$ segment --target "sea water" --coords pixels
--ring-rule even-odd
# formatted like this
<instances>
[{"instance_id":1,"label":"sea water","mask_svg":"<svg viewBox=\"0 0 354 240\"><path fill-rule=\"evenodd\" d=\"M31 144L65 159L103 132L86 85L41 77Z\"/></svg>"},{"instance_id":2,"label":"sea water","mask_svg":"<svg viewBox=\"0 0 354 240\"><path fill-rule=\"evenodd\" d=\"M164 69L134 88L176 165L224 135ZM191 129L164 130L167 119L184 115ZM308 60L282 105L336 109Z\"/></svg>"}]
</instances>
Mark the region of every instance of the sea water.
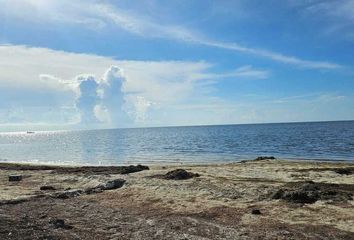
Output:
<instances>
[{"instance_id":1,"label":"sea water","mask_svg":"<svg viewBox=\"0 0 354 240\"><path fill-rule=\"evenodd\" d=\"M25 132L7 133L0 133L0 162L22 162L60 164L91 165L110 165L133 164L139 163L150 164L211 163L232 162L247 159L252 159L258 156L274 156L278 158L293 159L338 160L354 161L354 121L287 123L203 126L121 129L73 131L58 131L29 133Z\"/></svg>"}]
</instances>

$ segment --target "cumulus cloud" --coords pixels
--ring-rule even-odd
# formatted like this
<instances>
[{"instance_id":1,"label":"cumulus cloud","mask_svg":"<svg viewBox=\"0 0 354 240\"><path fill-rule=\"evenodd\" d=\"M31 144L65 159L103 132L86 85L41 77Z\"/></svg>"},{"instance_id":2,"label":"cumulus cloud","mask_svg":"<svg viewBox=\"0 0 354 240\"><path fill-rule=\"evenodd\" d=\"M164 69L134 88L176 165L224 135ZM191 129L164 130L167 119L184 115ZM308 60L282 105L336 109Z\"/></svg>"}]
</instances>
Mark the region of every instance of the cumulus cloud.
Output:
<instances>
[{"instance_id":1,"label":"cumulus cloud","mask_svg":"<svg viewBox=\"0 0 354 240\"><path fill-rule=\"evenodd\" d=\"M123 88L123 84L127 81L123 75L123 71L119 67L115 66L111 66L105 73L103 77L102 81L100 81L99 92L100 99L99 108L106 112L106 119L111 123L126 123L130 121L127 114L123 109L125 102Z\"/></svg>"},{"instance_id":2,"label":"cumulus cloud","mask_svg":"<svg viewBox=\"0 0 354 240\"><path fill-rule=\"evenodd\" d=\"M128 100L130 104L126 108L127 112L132 119L137 123L140 123L145 124L148 119L148 113L155 104L156 107L156 103L153 102L148 100L142 96L133 96L129 97L128 95Z\"/></svg>"},{"instance_id":3,"label":"cumulus cloud","mask_svg":"<svg viewBox=\"0 0 354 240\"><path fill-rule=\"evenodd\" d=\"M102 79L97 79L93 76L79 76L76 78L78 83L78 96L76 102L76 106L80 113L81 117L81 124L90 125L97 124L101 122L111 126L123 126L130 122L127 114L123 109L125 103L123 89L123 84L125 80L121 69L116 66L111 66L103 75Z\"/></svg>"},{"instance_id":4,"label":"cumulus cloud","mask_svg":"<svg viewBox=\"0 0 354 240\"><path fill-rule=\"evenodd\" d=\"M210 101L210 91L214 91L210 85L231 77L236 80L245 78L262 79L268 76L269 72L248 66L229 71L216 73L212 72L213 64L201 61L126 61L94 55L72 53L42 48L8 45L0 46L0 126L16 123L26 125L43 125L48 130L50 123L60 129L80 128L82 123L96 127L154 126L161 125L176 125L190 122L191 116L195 116L197 121L198 114L179 113L178 119L174 114L175 109L182 105ZM200 119L200 123L208 123L210 118L204 117ZM180 117L185 120L177 121ZM204 111L201 107L198 112Z\"/></svg>"},{"instance_id":5,"label":"cumulus cloud","mask_svg":"<svg viewBox=\"0 0 354 240\"><path fill-rule=\"evenodd\" d=\"M97 94L98 84L94 77L93 76L83 77L82 78L81 76L76 79L79 81L79 93L78 97L76 101L76 106L79 111L80 111L81 117L81 123L86 124L91 124L99 122L95 115L94 110L94 109L97 104L98 98Z\"/></svg>"}]
</instances>

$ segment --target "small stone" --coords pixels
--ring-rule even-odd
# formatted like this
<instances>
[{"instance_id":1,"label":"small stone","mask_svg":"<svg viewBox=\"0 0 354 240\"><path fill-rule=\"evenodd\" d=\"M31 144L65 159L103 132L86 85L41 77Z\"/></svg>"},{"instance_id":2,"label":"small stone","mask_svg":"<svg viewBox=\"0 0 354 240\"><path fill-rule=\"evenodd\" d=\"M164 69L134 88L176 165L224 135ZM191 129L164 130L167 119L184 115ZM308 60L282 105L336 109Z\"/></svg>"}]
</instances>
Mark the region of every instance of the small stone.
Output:
<instances>
[{"instance_id":1,"label":"small stone","mask_svg":"<svg viewBox=\"0 0 354 240\"><path fill-rule=\"evenodd\" d=\"M53 186L45 185L46 186L42 186L41 185L40 190L45 191L51 190L50 191L56 190Z\"/></svg>"},{"instance_id":2,"label":"small stone","mask_svg":"<svg viewBox=\"0 0 354 240\"><path fill-rule=\"evenodd\" d=\"M344 175L349 175L354 173L354 169L350 168L337 168L339 169L335 169L334 171L339 174Z\"/></svg>"},{"instance_id":3,"label":"small stone","mask_svg":"<svg viewBox=\"0 0 354 240\"><path fill-rule=\"evenodd\" d=\"M261 211L258 209L253 209L251 213L255 215L261 215Z\"/></svg>"},{"instance_id":4,"label":"small stone","mask_svg":"<svg viewBox=\"0 0 354 240\"><path fill-rule=\"evenodd\" d=\"M81 190L68 190L70 191L65 191L56 193L53 195L51 195L55 198L64 199L73 198L71 197L76 197L82 194L84 192Z\"/></svg>"},{"instance_id":5,"label":"small stone","mask_svg":"<svg viewBox=\"0 0 354 240\"><path fill-rule=\"evenodd\" d=\"M90 188L85 189L85 193L88 194L94 194L103 192L103 189L99 188L101 187L99 185L98 187Z\"/></svg>"},{"instance_id":6,"label":"small stone","mask_svg":"<svg viewBox=\"0 0 354 240\"><path fill-rule=\"evenodd\" d=\"M67 225L63 219L53 219L49 221L49 225L50 224L55 228L71 229L73 228L72 226L68 225Z\"/></svg>"},{"instance_id":7,"label":"small stone","mask_svg":"<svg viewBox=\"0 0 354 240\"><path fill-rule=\"evenodd\" d=\"M22 176L20 175L9 175L9 181L21 181L22 180Z\"/></svg>"},{"instance_id":8,"label":"small stone","mask_svg":"<svg viewBox=\"0 0 354 240\"><path fill-rule=\"evenodd\" d=\"M107 182L103 184L100 184L97 188L101 189L102 190L111 190L115 189L120 188L124 185L125 181L124 179L114 179L116 180L112 180Z\"/></svg>"}]
</instances>

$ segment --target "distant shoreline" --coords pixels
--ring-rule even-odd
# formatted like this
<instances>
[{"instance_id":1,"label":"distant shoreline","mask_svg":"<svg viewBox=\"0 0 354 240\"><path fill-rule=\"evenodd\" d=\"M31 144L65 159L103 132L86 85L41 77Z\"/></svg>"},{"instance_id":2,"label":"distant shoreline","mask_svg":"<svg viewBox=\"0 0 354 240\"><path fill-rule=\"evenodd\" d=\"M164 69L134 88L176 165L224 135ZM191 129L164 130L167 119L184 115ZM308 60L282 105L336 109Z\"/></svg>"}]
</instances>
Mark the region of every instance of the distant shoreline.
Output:
<instances>
[{"instance_id":1,"label":"distant shoreline","mask_svg":"<svg viewBox=\"0 0 354 240\"><path fill-rule=\"evenodd\" d=\"M0 161L0 169L4 166L8 165L11 166L31 166L61 168L61 167L65 168L88 167L95 167L99 168L104 167L116 167L134 165L139 164L153 166L178 167L184 167L193 166L191 167L200 166L213 166L235 164L246 162L255 162L263 160L251 159L240 159L242 160L226 161L222 161L200 162L165 162L161 161L149 162L136 162L132 161L125 163L120 163L108 165L89 164L61 163L55 163L47 162L39 163L41 162L19 161ZM354 160L332 159L328 159L294 158L276 158L273 160L280 161L298 162L321 163L331 163L335 164L337 163L350 164L354 164ZM265 160L270 160L269 158Z\"/></svg>"},{"instance_id":2,"label":"distant shoreline","mask_svg":"<svg viewBox=\"0 0 354 240\"><path fill-rule=\"evenodd\" d=\"M93 127L91 128L73 128L75 127L62 128L47 130L43 130L42 128L32 127L24 128L20 130L6 131L0 130L0 134L12 133L16 133L37 132L59 132L64 131L62 132L69 131L94 131L105 130L109 130L140 129L163 128L172 128L195 127L211 127L228 126L259 125L263 125L286 124L297 124L310 123L308 124L315 123L321 123L344 122L354 122L354 120L314 120L312 121L307 121L273 122L266 122L244 123L232 123L218 124L184 125L177 125L155 126L150 126L128 127L114 127L104 128L106 127L98 128Z\"/></svg>"}]
</instances>

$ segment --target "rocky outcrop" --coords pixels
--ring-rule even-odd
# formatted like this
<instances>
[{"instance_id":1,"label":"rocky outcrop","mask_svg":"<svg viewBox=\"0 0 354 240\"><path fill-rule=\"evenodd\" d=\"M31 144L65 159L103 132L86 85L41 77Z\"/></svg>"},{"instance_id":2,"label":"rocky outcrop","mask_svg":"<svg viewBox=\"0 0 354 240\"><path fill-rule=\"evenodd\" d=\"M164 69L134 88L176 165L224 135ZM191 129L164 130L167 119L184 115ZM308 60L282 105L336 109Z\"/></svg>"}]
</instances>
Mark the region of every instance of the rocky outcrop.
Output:
<instances>
[{"instance_id":1,"label":"rocky outcrop","mask_svg":"<svg viewBox=\"0 0 354 240\"><path fill-rule=\"evenodd\" d=\"M172 171L165 173L167 174L161 175L156 175L152 177L158 178L170 180L184 180L201 176L197 173L195 173L189 172L183 169L177 169Z\"/></svg>"},{"instance_id":2,"label":"rocky outcrop","mask_svg":"<svg viewBox=\"0 0 354 240\"><path fill-rule=\"evenodd\" d=\"M96 188L98 188L102 190L111 190L115 189L120 188L123 186L126 181L123 179L114 179L116 180L112 180L107 182L103 184L98 185Z\"/></svg>"},{"instance_id":3,"label":"rocky outcrop","mask_svg":"<svg viewBox=\"0 0 354 240\"><path fill-rule=\"evenodd\" d=\"M261 156L257 157L255 160L254 158L255 161L268 160L273 160L277 159L273 156Z\"/></svg>"},{"instance_id":4,"label":"rocky outcrop","mask_svg":"<svg viewBox=\"0 0 354 240\"><path fill-rule=\"evenodd\" d=\"M337 202L341 202L351 200L353 199L354 187L353 185L339 184L320 183L316 183L312 181L302 182L291 183L287 184L279 189L272 195L272 199L281 199L291 203L310 204L314 203L319 200L329 200Z\"/></svg>"},{"instance_id":5,"label":"rocky outcrop","mask_svg":"<svg viewBox=\"0 0 354 240\"><path fill-rule=\"evenodd\" d=\"M52 195L52 197L62 199L66 199L79 196L85 191L78 189L74 190L69 190L65 191L57 192Z\"/></svg>"},{"instance_id":6,"label":"rocky outcrop","mask_svg":"<svg viewBox=\"0 0 354 240\"><path fill-rule=\"evenodd\" d=\"M349 175L354 174L354 169L353 167L349 167L347 168L342 168L334 169L335 172L342 175Z\"/></svg>"},{"instance_id":7,"label":"rocky outcrop","mask_svg":"<svg viewBox=\"0 0 354 240\"><path fill-rule=\"evenodd\" d=\"M56 190L56 188L52 186L48 185L43 185L45 186L41 186L40 189L42 191L52 191Z\"/></svg>"},{"instance_id":8,"label":"rocky outcrop","mask_svg":"<svg viewBox=\"0 0 354 240\"><path fill-rule=\"evenodd\" d=\"M261 211L258 209L252 209L251 214L256 215L261 215Z\"/></svg>"},{"instance_id":9,"label":"rocky outcrop","mask_svg":"<svg viewBox=\"0 0 354 240\"><path fill-rule=\"evenodd\" d=\"M53 219L49 221L49 223L52 227L57 228L67 229L71 229L73 228L72 226L65 223L65 220L61 219Z\"/></svg>"},{"instance_id":10,"label":"rocky outcrop","mask_svg":"<svg viewBox=\"0 0 354 240\"><path fill-rule=\"evenodd\" d=\"M9 175L9 180L10 182L14 182L21 181L23 177L21 176L23 175Z\"/></svg>"}]
</instances>

